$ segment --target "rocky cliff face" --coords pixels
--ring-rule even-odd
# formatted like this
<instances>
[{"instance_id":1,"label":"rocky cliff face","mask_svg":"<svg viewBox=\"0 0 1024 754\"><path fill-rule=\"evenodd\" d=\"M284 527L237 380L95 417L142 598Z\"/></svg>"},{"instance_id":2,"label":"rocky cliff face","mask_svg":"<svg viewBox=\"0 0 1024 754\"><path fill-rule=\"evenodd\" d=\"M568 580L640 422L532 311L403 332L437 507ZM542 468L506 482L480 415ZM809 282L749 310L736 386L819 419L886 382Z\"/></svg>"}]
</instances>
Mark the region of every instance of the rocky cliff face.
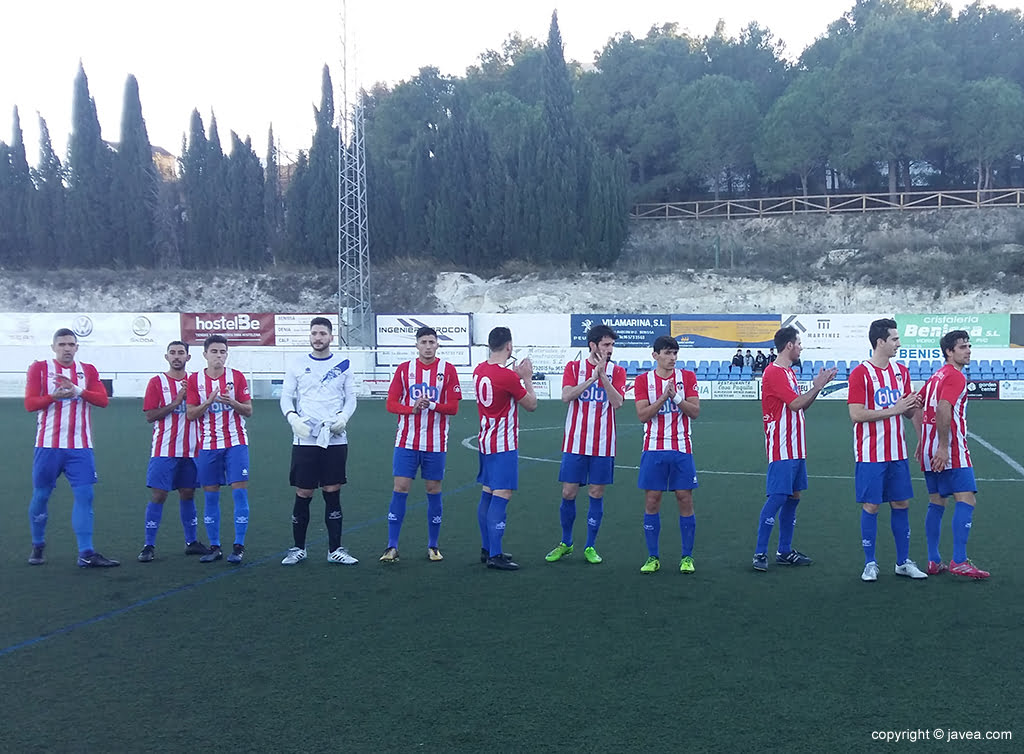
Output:
<instances>
[{"instance_id":1,"label":"rocky cliff face","mask_svg":"<svg viewBox=\"0 0 1024 754\"><path fill-rule=\"evenodd\" d=\"M736 220L636 221L620 262L612 270L542 270L485 278L467 272L410 270L408 265L375 265L371 282L375 312L599 312L688 311L696 313L935 311L1024 311L1024 207L991 209L782 216ZM337 277L333 274L287 271L256 273L233 271L199 274L171 271L61 270L45 272L0 274L0 311L242 311L299 312L334 311L337 307Z\"/></svg>"}]
</instances>

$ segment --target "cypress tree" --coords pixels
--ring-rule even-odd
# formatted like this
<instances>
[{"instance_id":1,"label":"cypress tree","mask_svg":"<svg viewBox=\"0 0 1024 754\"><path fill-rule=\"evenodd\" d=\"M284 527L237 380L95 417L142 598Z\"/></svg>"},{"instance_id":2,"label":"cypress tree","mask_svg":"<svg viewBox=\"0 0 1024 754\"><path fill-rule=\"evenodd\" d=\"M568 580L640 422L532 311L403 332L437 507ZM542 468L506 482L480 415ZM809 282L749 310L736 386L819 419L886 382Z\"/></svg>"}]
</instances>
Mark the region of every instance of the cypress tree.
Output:
<instances>
[{"instance_id":1,"label":"cypress tree","mask_svg":"<svg viewBox=\"0 0 1024 754\"><path fill-rule=\"evenodd\" d=\"M23 267L31 264L31 246L29 230L29 214L33 191L33 186L27 161L22 127L18 108L13 108L12 141L5 154L0 153L0 160L6 159L7 174L2 180L5 185L3 190L4 202L0 207L4 220L7 250L5 256L7 263L14 266Z\"/></svg>"},{"instance_id":2,"label":"cypress tree","mask_svg":"<svg viewBox=\"0 0 1024 754\"><path fill-rule=\"evenodd\" d=\"M138 83L133 74L126 79L122 114L120 140L114 162L113 194L116 198L115 205L116 226L120 236L119 246L123 251L122 262L129 267L154 267L155 215L159 192L159 178L153 161L152 150L142 112Z\"/></svg>"},{"instance_id":3,"label":"cypress tree","mask_svg":"<svg viewBox=\"0 0 1024 754\"><path fill-rule=\"evenodd\" d=\"M335 112L333 88L329 67L325 64L322 71L322 87L320 107L314 109L315 129L309 155L309 189L306 208L306 232L308 244L307 252L310 256L307 261L319 266L330 263L336 259L338 235L338 129L334 126Z\"/></svg>"},{"instance_id":4,"label":"cypress tree","mask_svg":"<svg viewBox=\"0 0 1024 754\"><path fill-rule=\"evenodd\" d=\"M214 231L214 210L208 184L207 171L209 152L203 122L198 110L194 109L191 115L188 136L180 159L185 222L182 260L186 267L195 268L202 262L211 260L213 251L211 241Z\"/></svg>"},{"instance_id":5,"label":"cypress tree","mask_svg":"<svg viewBox=\"0 0 1024 754\"><path fill-rule=\"evenodd\" d=\"M33 265L43 267L64 266L68 263L67 254L67 239L65 170L53 148L47 124L44 118L39 115L40 152L38 166L32 173L35 189L29 215L29 231L32 239Z\"/></svg>"},{"instance_id":6,"label":"cypress tree","mask_svg":"<svg viewBox=\"0 0 1024 754\"><path fill-rule=\"evenodd\" d=\"M263 200L263 219L266 253L269 261L274 262L278 261L282 251L284 207L280 181L280 172L279 157L274 138L273 125L268 128L268 139Z\"/></svg>"},{"instance_id":7,"label":"cypress tree","mask_svg":"<svg viewBox=\"0 0 1024 754\"><path fill-rule=\"evenodd\" d=\"M70 240L70 263L76 266L93 267L109 264L108 251L112 247L111 226L111 188L112 154L102 138L95 102L89 93L88 80L81 62L74 83L72 114L72 128L68 151L68 224Z\"/></svg>"}]
</instances>

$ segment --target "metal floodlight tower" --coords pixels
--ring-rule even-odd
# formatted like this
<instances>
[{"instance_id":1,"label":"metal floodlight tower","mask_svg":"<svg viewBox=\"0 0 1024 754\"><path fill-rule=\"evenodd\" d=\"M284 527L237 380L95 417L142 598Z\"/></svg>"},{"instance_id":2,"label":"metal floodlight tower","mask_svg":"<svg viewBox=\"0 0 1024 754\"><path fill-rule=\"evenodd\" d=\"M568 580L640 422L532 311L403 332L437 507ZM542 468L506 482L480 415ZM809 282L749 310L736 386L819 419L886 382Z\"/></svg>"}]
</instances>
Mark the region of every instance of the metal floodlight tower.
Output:
<instances>
[{"instance_id":1,"label":"metal floodlight tower","mask_svg":"<svg viewBox=\"0 0 1024 754\"><path fill-rule=\"evenodd\" d=\"M338 287L339 331L344 334L347 325L347 345L373 346L373 336L367 215L364 134L364 108L363 93L358 84L357 68L353 62L350 76L347 0L341 0L341 107L336 109L338 124Z\"/></svg>"}]
</instances>

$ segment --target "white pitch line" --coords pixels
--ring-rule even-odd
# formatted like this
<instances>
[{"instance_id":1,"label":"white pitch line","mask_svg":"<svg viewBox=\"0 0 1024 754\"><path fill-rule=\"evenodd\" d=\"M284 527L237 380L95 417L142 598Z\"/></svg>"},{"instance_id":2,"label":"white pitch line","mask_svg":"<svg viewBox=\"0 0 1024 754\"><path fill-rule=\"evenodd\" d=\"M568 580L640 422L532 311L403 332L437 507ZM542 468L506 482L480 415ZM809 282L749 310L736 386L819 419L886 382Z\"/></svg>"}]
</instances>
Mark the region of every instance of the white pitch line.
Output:
<instances>
[{"instance_id":1,"label":"white pitch line","mask_svg":"<svg viewBox=\"0 0 1024 754\"><path fill-rule=\"evenodd\" d=\"M1015 469L1019 469L1022 478L976 478L977 482L998 483L1006 482L1017 483L1024 481L1024 468L1007 456L989 445L975 435L971 434L976 440L1003 457L1012 466L1016 464ZM765 477L765 471L755 472L729 471L698 469L698 474L736 476ZM545 463L560 464L560 459L520 455L519 459ZM808 475L809 478L818 479L845 480L854 480L855 476L845 475ZM460 444L468 450L477 451L477 435L464 438ZM614 468L624 470L639 470L639 466L623 465L616 464ZM520 431L530 431L562 429L561 425L558 427L548 427L524 429Z\"/></svg>"},{"instance_id":2,"label":"white pitch line","mask_svg":"<svg viewBox=\"0 0 1024 754\"><path fill-rule=\"evenodd\" d=\"M1010 456L976 434L968 430L968 437L976 441L981 445L999 457L1010 466L1010 467L1024 478L1024 467Z\"/></svg>"}]
</instances>

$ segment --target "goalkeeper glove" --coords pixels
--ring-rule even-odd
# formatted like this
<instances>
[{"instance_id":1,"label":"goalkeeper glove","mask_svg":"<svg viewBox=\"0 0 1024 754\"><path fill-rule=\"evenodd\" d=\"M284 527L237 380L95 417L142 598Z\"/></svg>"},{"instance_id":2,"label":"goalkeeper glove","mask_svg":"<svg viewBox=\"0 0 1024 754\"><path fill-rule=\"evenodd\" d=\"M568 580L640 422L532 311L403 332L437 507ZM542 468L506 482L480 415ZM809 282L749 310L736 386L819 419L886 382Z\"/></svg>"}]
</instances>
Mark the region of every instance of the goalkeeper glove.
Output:
<instances>
[{"instance_id":1,"label":"goalkeeper glove","mask_svg":"<svg viewBox=\"0 0 1024 754\"><path fill-rule=\"evenodd\" d=\"M347 424L347 420L343 414L340 413L336 415L334 423L332 423L330 427L332 434L339 435L344 431Z\"/></svg>"},{"instance_id":2,"label":"goalkeeper glove","mask_svg":"<svg viewBox=\"0 0 1024 754\"><path fill-rule=\"evenodd\" d=\"M297 413L293 411L288 413L286 418L292 429L295 436L301 439L305 439L310 437L310 428L306 420Z\"/></svg>"}]
</instances>

